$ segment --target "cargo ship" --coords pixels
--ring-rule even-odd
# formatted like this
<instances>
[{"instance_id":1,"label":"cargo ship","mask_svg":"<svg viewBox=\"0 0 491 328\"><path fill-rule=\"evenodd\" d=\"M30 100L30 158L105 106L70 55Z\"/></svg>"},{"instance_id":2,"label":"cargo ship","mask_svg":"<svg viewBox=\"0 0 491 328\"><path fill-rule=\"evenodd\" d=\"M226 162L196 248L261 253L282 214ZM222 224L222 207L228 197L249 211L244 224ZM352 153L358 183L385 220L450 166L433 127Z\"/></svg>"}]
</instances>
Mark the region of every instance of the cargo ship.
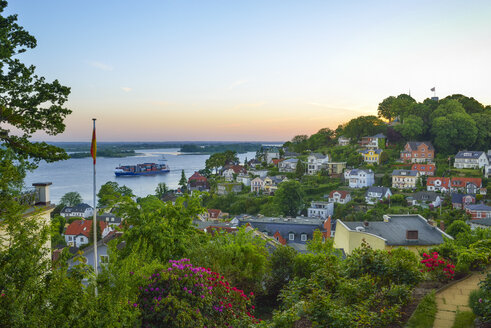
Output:
<instances>
[{"instance_id":1,"label":"cargo ship","mask_svg":"<svg viewBox=\"0 0 491 328\"><path fill-rule=\"evenodd\" d=\"M115 169L115 176L133 176L148 175L152 175L164 173L168 173L170 170L167 164L165 159L161 160L162 163L145 163L133 165L121 165Z\"/></svg>"}]
</instances>

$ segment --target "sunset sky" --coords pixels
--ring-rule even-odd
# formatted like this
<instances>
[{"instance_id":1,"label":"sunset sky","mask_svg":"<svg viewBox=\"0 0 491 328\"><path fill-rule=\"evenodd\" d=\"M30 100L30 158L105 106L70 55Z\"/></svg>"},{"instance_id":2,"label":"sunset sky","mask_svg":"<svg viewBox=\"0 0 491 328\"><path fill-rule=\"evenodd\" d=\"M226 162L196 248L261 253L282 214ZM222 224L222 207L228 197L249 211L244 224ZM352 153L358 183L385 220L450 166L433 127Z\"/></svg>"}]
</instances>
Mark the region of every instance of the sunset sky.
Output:
<instances>
[{"instance_id":1,"label":"sunset sky","mask_svg":"<svg viewBox=\"0 0 491 328\"><path fill-rule=\"evenodd\" d=\"M376 115L377 104L388 96L409 92L418 102L431 96L430 89L435 86L440 97L458 93L473 97L484 104L491 104L491 1L374 1L206 0L78 1L56 0L10 0L7 14L18 13L19 23L37 38L39 46L22 57L23 62L36 65L38 74L50 80L57 79L72 89L68 105L73 111L64 134L54 137L36 135L36 139L52 141L90 141L92 117L98 118L98 141L240 140L285 141L298 134L311 134L324 127L336 128L338 124L360 115Z\"/></svg>"}]
</instances>

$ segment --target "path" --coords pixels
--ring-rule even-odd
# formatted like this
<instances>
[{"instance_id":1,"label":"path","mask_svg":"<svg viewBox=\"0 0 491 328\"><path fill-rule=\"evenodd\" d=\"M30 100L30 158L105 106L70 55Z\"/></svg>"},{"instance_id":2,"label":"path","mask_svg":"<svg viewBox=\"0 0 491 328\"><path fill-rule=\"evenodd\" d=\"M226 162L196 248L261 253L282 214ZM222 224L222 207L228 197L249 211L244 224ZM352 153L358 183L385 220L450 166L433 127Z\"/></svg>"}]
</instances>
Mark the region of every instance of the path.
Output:
<instances>
[{"instance_id":1,"label":"path","mask_svg":"<svg viewBox=\"0 0 491 328\"><path fill-rule=\"evenodd\" d=\"M468 300L471 291L479 288L478 283L486 277L486 272L478 273L480 272L476 272L467 278L459 282L436 294L436 301L438 309L434 323L433 328L447 328L452 327L455 319L456 310L465 311L472 311L468 306Z\"/></svg>"}]
</instances>

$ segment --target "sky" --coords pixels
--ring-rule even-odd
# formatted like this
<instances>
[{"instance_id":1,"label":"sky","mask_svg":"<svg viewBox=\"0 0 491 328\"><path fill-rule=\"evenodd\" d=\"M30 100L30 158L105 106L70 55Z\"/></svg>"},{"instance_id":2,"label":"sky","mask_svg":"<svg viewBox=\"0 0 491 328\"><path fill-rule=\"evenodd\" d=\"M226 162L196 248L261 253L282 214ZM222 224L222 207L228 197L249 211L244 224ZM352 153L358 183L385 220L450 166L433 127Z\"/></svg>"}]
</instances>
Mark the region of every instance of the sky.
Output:
<instances>
[{"instance_id":1,"label":"sky","mask_svg":"<svg viewBox=\"0 0 491 328\"><path fill-rule=\"evenodd\" d=\"M386 97L409 92L418 102L432 96L431 88L435 86L438 97L458 93L473 97L485 105L491 104L491 1L408 1L220 0L127 0L81 1L51 0L11 0L5 13L18 15L18 23L36 37L38 46L20 57L23 62L35 65L39 75L72 87L67 106L74 111L66 120L66 131L57 137L35 134L34 139L50 141L91 141L92 117L97 118L97 133L99 141L176 141L181 140L286 141L299 134L311 134L325 127L333 128L359 115L376 115L378 104Z\"/></svg>"}]
</instances>

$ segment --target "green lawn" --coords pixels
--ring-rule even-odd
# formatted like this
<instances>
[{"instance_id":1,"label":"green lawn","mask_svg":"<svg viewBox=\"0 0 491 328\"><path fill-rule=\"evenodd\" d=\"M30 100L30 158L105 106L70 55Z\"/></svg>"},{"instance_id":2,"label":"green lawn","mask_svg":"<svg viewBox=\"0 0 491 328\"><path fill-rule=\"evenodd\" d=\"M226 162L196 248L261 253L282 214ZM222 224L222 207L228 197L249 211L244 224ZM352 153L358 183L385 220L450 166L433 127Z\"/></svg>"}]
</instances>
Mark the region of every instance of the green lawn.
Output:
<instances>
[{"instance_id":1,"label":"green lawn","mask_svg":"<svg viewBox=\"0 0 491 328\"><path fill-rule=\"evenodd\" d=\"M432 328L435 318L437 312L437 308L435 296L435 291L432 292L424 296L413 314L407 323L406 328Z\"/></svg>"}]
</instances>

